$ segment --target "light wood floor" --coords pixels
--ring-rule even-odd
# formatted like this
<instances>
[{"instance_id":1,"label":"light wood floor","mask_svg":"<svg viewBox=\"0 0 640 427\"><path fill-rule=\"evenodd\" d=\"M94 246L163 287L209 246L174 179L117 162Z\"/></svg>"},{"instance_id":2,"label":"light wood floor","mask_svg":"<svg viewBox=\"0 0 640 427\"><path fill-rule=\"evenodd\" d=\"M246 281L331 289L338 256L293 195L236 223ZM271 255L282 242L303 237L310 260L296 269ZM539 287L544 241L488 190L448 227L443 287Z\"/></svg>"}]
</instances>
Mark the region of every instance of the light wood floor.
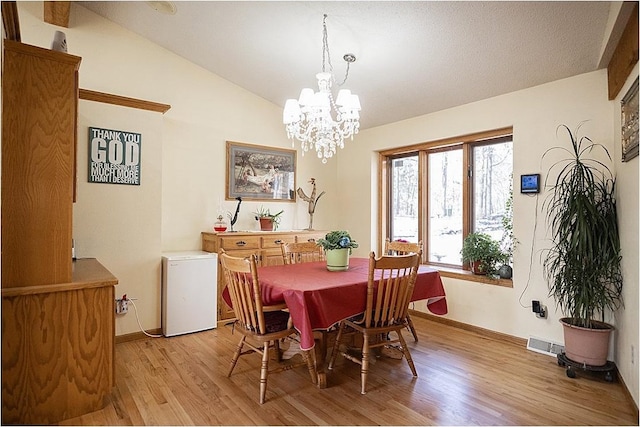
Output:
<instances>
[{"instance_id":1,"label":"light wood floor","mask_svg":"<svg viewBox=\"0 0 640 427\"><path fill-rule=\"evenodd\" d=\"M414 343L409 334L405 334L420 377L414 379L405 361L382 357L376 360L371 369L367 395L360 395L359 366L340 357L334 370L328 373L328 389L319 389L311 384L305 366L269 376L266 404L258 405L260 356L253 355L242 357L231 378L226 377L230 356L239 337L227 325L214 330L170 338L152 338L116 344L117 383L106 407L99 411L60 423L67 425L436 425L639 425L635 407L619 382L608 383L598 377L588 378L579 372L577 379L569 379L554 358L529 351L512 343L492 339L425 319L413 317L420 343Z\"/></svg>"}]
</instances>

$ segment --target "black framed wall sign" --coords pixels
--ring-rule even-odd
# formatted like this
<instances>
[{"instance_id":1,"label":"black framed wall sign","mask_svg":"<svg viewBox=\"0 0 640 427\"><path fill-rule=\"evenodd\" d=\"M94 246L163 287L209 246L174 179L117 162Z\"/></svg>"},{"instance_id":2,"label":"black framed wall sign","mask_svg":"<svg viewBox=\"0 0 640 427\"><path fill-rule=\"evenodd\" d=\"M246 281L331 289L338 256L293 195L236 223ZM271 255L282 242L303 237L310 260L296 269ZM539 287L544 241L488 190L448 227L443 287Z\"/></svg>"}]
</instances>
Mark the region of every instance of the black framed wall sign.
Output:
<instances>
[{"instance_id":1,"label":"black framed wall sign","mask_svg":"<svg viewBox=\"0 0 640 427\"><path fill-rule=\"evenodd\" d=\"M89 127L88 172L88 182L95 183L100 183L134 185L140 185L141 151L141 134L127 131L106 129L94 127Z\"/></svg>"},{"instance_id":2,"label":"black framed wall sign","mask_svg":"<svg viewBox=\"0 0 640 427\"><path fill-rule=\"evenodd\" d=\"M520 193L539 193L540 189L540 174L523 174L520 181L521 185Z\"/></svg>"}]
</instances>

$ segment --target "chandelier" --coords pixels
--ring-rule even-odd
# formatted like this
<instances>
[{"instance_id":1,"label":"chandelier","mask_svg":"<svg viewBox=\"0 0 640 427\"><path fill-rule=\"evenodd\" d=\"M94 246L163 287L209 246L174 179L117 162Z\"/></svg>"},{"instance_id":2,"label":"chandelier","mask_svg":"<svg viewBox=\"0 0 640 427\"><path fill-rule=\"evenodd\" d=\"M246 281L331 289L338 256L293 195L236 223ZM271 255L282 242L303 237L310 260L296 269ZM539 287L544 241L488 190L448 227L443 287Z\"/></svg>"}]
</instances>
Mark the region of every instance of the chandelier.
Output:
<instances>
[{"instance_id":1,"label":"chandelier","mask_svg":"<svg viewBox=\"0 0 640 427\"><path fill-rule=\"evenodd\" d=\"M323 48L322 71L315 76L318 80L319 91L315 92L309 88L302 89L298 100L290 99L286 101L283 113L283 122L286 127L288 139L294 139L291 144L295 146L295 138L301 141L302 154L315 147L318 157L324 163L336 153L337 147L343 148L345 138L352 138L359 130L359 112L361 108L358 96L345 89L341 89L334 101L331 89L334 79L329 50L326 23L327 16L325 13L323 21ZM345 79L337 86L342 86L347 80L350 64L356 61L355 55L349 53L342 56L347 64ZM328 64L328 72L324 64Z\"/></svg>"}]
</instances>

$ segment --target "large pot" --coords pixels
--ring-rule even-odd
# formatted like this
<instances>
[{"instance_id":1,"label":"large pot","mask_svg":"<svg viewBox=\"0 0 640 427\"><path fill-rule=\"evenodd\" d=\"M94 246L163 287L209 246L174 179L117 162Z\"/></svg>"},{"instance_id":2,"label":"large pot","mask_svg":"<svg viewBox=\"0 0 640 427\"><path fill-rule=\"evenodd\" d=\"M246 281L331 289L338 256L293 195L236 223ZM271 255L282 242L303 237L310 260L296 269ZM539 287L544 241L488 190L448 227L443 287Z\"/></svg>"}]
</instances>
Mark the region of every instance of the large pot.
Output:
<instances>
[{"instance_id":1,"label":"large pot","mask_svg":"<svg viewBox=\"0 0 640 427\"><path fill-rule=\"evenodd\" d=\"M325 251L326 257L327 269L330 271L344 271L348 269L349 265L349 248L343 249L331 249Z\"/></svg>"},{"instance_id":2,"label":"large pot","mask_svg":"<svg viewBox=\"0 0 640 427\"><path fill-rule=\"evenodd\" d=\"M610 333L615 329L612 325L602 322L596 321L592 321L593 328L587 328L575 325L577 319L571 318L561 318L560 320L564 329L564 336L565 354L571 361L592 366L602 366L606 364L609 348Z\"/></svg>"}]
</instances>

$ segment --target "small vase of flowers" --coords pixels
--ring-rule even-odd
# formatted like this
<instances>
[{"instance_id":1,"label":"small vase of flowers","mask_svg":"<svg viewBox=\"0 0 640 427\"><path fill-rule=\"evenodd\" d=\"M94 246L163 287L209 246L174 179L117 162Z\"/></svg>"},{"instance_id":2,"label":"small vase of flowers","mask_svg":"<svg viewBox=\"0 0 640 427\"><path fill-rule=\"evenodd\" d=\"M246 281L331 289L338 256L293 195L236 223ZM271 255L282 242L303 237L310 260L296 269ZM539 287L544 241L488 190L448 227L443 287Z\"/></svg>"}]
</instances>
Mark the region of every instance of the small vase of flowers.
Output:
<instances>
[{"instance_id":1,"label":"small vase of flowers","mask_svg":"<svg viewBox=\"0 0 640 427\"><path fill-rule=\"evenodd\" d=\"M338 230L327 233L324 238L318 239L318 243L325 251L327 263L327 269L330 271L344 271L348 269L349 265L349 256L351 253L353 248L358 248L358 243L354 240L353 240L347 231Z\"/></svg>"}]
</instances>

